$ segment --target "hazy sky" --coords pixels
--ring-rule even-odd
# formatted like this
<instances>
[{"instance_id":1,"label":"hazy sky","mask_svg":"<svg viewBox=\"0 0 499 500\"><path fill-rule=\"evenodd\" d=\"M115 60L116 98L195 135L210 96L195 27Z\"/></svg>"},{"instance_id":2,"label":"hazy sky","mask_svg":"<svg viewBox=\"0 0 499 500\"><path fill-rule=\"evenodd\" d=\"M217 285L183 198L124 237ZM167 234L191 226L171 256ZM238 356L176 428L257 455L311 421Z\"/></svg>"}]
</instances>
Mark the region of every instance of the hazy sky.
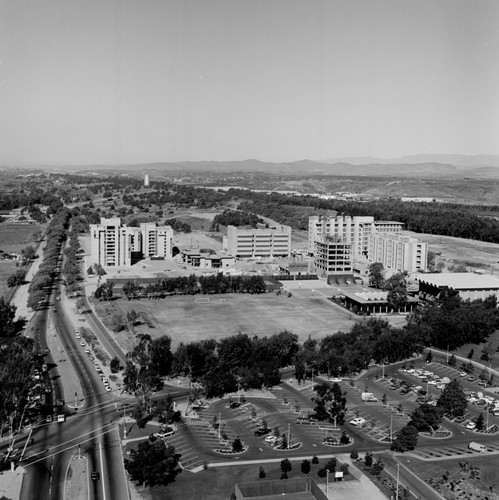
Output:
<instances>
[{"instance_id":1,"label":"hazy sky","mask_svg":"<svg viewBox=\"0 0 499 500\"><path fill-rule=\"evenodd\" d=\"M277 161L371 155L385 158L422 153L499 154L499 0L11 0L0 0L0 164L73 164L200 160L240 160L248 158Z\"/></svg>"}]
</instances>

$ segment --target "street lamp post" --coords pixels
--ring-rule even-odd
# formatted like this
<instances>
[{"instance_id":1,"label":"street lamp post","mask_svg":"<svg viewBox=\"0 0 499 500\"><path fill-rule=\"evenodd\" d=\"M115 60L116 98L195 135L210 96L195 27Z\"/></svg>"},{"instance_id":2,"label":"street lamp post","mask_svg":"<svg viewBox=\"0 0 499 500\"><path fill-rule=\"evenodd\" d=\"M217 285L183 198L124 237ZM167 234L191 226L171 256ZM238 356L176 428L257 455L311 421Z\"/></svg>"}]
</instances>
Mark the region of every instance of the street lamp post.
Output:
<instances>
[{"instance_id":1,"label":"street lamp post","mask_svg":"<svg viewBox=\"0 0 499 500\"><path fill-rule=\"evenodd\" d=\"M287 447L289 450L291 436L290 431L290 423L288 423L288 432Z\"/></svg>"},{"instance_id":2,"label":"street lamp post","mask_svg":"<svg viewBox=\"0 0 499 500\"><path fill-rule=\"evenodd\" d=\"M221 423L221 413L219 413L218 416L218 439L220 439Z\"/></svg>"},{"instance_id":3,"label":"street lamp post","mask_svg":"<svg viewBox=\"0 0 499 500\"><path fill-rule=\"evenodd\" d=\"M326 497L328 497L329 480L329 471L330 470L326 469Z\"/></svg>"},{"instance_id":4,"label":"street lamp post","mask_svg":"<svg viewBox=\"0 0 499 500\"><path fill-rule=\"evenodd\" d=\"M397 470L396 487L396 495L395 500L399 500L399 470L400 466L398 462L397 465Z\"/></svg>"},{"instance_id":5,"label":"street lamp post","mask_svg":"<svg viewBox=\"0 0 499 500\"><path fill-rule=\"evenodd\" d=\"M391 414L390 417L390 434L389 439L391 443L392 440L392 436L393 420L393 414Z\"/></svg>"},{"instance_id":6,"label":"street lamp post","mask_svg":"<svg viewBox=\"0 0 499 500\"><path fill-rule=\"evenodd\" d=\"M449 346L447 345L446 359L446 363L448 364L449 356Z\"/></svg>"}]
</instances>

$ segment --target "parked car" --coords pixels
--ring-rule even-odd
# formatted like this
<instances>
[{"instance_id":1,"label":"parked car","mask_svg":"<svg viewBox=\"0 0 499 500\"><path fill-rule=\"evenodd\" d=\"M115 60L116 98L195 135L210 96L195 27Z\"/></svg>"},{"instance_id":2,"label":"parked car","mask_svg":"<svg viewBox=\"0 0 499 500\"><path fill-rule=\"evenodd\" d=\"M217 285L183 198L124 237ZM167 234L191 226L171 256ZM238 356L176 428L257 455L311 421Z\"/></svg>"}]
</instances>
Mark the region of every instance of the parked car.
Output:
<instances>
[{"instance_id":1,"label":"parked car","mask_svg":"<svg viewBox=\"0 0 499 500\"><path fill-rule=\"evenodd\" d=\"M470 430L474 430L476 427L476 423L472 421L467 424L466 425L466 429Z\"/></svg>"},{"instance_id":2,"label":"parked car","mask_svg":"<svg viewBox=\"0 0 499 500\"><path fill-rule=\"evenodd\" d=\"M468 446L469 449L476 452L483 453L487 452L487 448L485 445L474 442L470 442Z\"/></svg>"},{"instance_id":3,"label":"parked car","mask_svg":"<svg viewBox=\"0 0 499 500\"><path fill-rule=\"evenodd\" d=\"M254 436L259 437L264 436L270 433L272 429L268 428L259 428L254 432Z\"/></svg>"},{"instance_id":4,"label":"parked car","mask_svg":"<svg viewBox=\"0 0 499 500\"><path fill-rule=\"evenodd\" d=\"M265 437L265 442L270 443L272 443L278 439L276 436L272 435Z\"/></svg>"},{"instance_id":5,"label":"parked car","mask_svg":"<svg viewBox=\"0 0 499 500\"><path fill-rule=\"evenodd\" d=\"M350 424L358 427L362 426L366 421L364 418L358 417L353 419L350 422Z\"/></svg>"}]
</instances>

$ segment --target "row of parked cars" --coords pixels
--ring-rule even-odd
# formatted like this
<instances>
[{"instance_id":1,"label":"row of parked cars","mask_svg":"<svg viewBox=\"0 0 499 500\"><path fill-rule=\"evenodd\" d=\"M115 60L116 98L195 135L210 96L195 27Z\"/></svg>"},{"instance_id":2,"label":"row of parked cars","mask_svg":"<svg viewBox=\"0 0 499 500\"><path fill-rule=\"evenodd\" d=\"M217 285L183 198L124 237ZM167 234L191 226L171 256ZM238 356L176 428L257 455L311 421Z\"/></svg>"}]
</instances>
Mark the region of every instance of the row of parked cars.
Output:
<instances>
[{"instance_id":1,"label":"row of parked cars","mask_svg":"<svg viewBox=\"0 0 499 500\"><path fill-rule=\"evenodd\" d=\"M485 395L479 391L472 391L465 394L468 402L474 405L480 406L484 406L487 411L495 416L499 416L499 401L493 397L489 395Z\"/></svg>"},{"instance_id":2,"label":"row of parked cars","mask_svg":"<svg viewBox=\"0 0 499 500\"><path fill-rule=\"evenodd\" d=\"M106 391L110 392L112 389L110 385L108 380L102 370L102 369L99 364L95 362L94 365L95 368L99 376L105 387Z\"/></svg>"},{"instance_id":3,"label":"row of parked cars","mask_svg":"<svg viewBox=\"0 0 499 500\"><path fill-rule=\"evenodd\" d=\"M428 385L432 385L441 390L445 388L446 384L450 383L452 381L447 377L440 377L432 372L428 370L420 369L401 369L399 370L413 376L418 379L423 383L427 383Z\"/></svg>"}]
</instances>

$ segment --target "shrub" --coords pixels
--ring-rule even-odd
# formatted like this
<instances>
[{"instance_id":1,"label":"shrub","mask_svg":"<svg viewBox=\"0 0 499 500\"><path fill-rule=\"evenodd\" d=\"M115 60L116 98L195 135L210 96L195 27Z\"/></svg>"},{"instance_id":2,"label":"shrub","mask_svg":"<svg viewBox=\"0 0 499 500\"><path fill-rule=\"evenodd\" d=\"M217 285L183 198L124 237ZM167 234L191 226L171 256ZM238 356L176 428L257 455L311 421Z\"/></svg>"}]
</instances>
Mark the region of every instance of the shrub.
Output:
<instances>
[{"instance_id":1,"label":"shrub","mask_svg":"<svg viewBox=\"0 0 499 500\"><path fill-rule=\"evenodd\" d=\"M301 471L303 474L307 474L309 473L311 469L311 465L309 461L304 459L301 465Z\"/></svg>"}]
</instances>

